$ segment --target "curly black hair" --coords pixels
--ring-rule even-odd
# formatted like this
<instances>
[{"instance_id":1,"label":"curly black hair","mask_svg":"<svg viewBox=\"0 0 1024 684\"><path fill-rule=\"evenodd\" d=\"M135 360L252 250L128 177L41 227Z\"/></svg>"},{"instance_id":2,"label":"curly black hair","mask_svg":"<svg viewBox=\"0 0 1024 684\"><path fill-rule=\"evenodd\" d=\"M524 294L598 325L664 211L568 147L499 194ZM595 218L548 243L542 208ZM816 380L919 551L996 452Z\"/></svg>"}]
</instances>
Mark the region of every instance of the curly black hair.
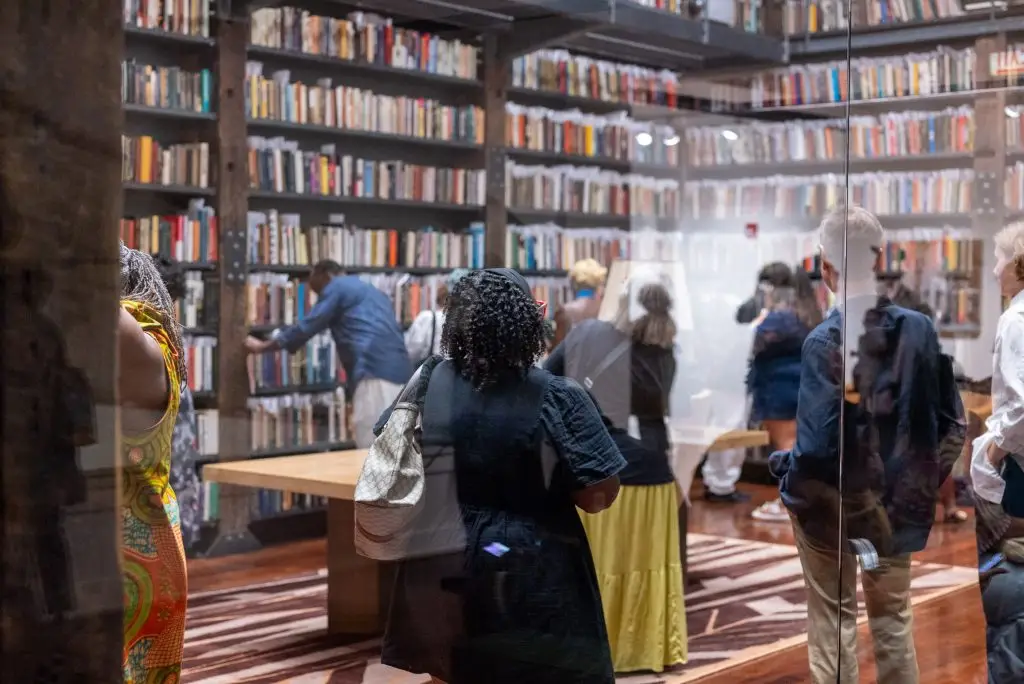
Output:
<instances>
[{"instance_id":1,"label":"curly black hair","mask_svg":"<svg viewBox=\"0 0 1024 684\"><path fill-rule=\"evenodd\" d=\"M479 389L513 377L523 378L545 350L545 329L541 310L533 299L511 280L499 274L486 271L475 271L457 282L451 292L441 340L442 351L452 360L461 375Z\"/></svg>"}]
</instances>

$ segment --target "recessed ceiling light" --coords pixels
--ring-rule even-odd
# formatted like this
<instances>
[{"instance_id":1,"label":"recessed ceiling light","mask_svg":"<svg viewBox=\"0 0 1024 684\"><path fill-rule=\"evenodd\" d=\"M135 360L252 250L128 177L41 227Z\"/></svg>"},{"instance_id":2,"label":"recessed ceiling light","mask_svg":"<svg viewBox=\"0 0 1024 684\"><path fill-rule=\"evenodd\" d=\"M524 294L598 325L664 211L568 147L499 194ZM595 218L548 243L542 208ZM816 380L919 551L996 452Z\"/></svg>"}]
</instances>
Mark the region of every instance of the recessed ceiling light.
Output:
<instances>
[{"instance_id":1,"label":"recessed ceiling light","mask_svg":"<svg viewBox=\"0 0 1024 684\"><path fill-rule=\"evenodd\" d=\"M651 134L646 132L641 132L636 135L636 140L639 145L644 146L649 146L653 141Z\"/></svg>"},{"instance_id":2,"label":"recessed ceiling light","mask_svg":"<svg viewBox=\"0 0 1024 684\"><path fill-rule=\"evenodd\" d=\"M732 130L726 129L721 132L722 137L729 141L736 141L738 138L738 134Z\"/></svg>"},{"instance_id":3,"label":"recessed ceiling light","mask_svg":"<svg viewBox=\"0 0 1024 684\"><path fill-rule=\"evenodd\" d=\"M673 146L677 145L680 141L679 136L675 135L666 138L664 142L666 146Z\"/></svg>"},{"instance_id":4,"label":"recessed ceiling light","mask_svg":"<svg viewBox=\"0 0 1024 684\"><path fill-rule=\"evenodd\" d=\"M1014 118L1019 118L1021 114L1020 110L1007 106L1005 109L1005 113L1007 117Z\"/></svg>"}]
</instances>

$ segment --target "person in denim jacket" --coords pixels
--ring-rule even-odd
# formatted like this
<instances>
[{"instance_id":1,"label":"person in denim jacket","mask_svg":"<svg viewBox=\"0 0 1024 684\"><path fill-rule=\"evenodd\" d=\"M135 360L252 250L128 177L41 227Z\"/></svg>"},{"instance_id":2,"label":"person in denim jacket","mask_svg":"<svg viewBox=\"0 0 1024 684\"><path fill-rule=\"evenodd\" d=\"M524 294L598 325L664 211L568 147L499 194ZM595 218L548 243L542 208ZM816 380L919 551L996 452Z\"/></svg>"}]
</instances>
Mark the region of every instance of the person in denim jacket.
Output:
<instances>
[{"instance_id":1,"label":"person in denim jacket","mask_svg":"<svg viewBox=\"0 0 1024 684\"><path fill-rule=\"evenodd\" d=\"M816 684L852 684L859 681L857 651L857 567L858 559L880 684L917 684L919 677L913 638L910 593L910 554L923 548L927 542L943 470L951 467L953 458L940 447L940 435L962 428L955 415L945 416L939 406L958 405L958 399L939 396L951 383L940 384L943 357L932 320L878 297L875 274L885 237L878 219L860 207L838 208L824 218L819 232L823 282L837 295L837 307L808 335L802 347L795 447L772 454L772 471L780 480L780 495L793 520L794 535L808 588L809 652L811 679ZM857 398L845 394L851 385L861 393Z\"/></svg>"}]
</instances>

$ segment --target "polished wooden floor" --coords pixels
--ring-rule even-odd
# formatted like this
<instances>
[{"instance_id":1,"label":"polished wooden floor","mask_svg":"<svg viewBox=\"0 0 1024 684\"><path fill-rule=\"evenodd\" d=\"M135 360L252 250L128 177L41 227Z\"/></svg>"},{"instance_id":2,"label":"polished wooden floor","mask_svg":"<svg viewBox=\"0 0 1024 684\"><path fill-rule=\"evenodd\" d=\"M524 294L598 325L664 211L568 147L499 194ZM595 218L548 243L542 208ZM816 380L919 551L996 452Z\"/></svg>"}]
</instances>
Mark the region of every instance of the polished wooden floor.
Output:
<instances>
[{"instance_id":1,"label":"polished wooden floor","mask_svg":"<svg viewBox=\"0 0 1024 684\"><path fill-rule=\"evenodd\" d=\"M914 631L922 684L982 684L986 683L984 625L978 589L973 586L925 604L914 611ZM279 546L244 555L210 560L195 560L190 563L190 590L195 591L213 590L275 579L326 567L326 551L324 541L310 541ZM787 524L756 522L748 515L755 505L773 494L774 489L749 485L745 489L755 497L750 503L733 505L705 503L695 491L689 529L694 532L787 544L792 544L791 530ZM703 684L797 684L808 681L807 655L804 646L779 652L701 680ZM974 526L972 521L962 524L936 524L927 549L916 556L917 560L970 567L976 566ZM860 633L859 665L861 682L875 682L870 637L864 625Z\"/></svg>"}]
</instances>

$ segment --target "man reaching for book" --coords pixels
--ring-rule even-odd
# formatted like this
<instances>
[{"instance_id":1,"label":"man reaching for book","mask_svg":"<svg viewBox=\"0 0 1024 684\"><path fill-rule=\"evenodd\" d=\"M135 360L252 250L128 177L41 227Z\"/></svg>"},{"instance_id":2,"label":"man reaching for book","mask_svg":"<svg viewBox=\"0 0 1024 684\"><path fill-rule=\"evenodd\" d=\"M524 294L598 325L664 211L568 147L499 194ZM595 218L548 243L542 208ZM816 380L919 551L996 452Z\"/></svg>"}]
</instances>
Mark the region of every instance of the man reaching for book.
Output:
<instances>
[{"instance_id":1,"label":"man reaching for book","mask_svg":"<svg viewBox=\"0 0 1024 684\"><path fill-rule=\"evenodd\" d=\"M244 345L250 355L283 349L293 354L316 334L326 330L330 331L346 376L346 394L352 402L352 425L353 437L358 448L368 448L374 440L373 427L379 416L389 406L412 375L412 368L407 354L402 331L396 320L391 302L385 294L356 276L344 275L341 265L325 259L313 266L309 279L310 288L318 295L318 302L298 324L276 330L268 341L248 336Z\"/></svg>"}]
</instances>

